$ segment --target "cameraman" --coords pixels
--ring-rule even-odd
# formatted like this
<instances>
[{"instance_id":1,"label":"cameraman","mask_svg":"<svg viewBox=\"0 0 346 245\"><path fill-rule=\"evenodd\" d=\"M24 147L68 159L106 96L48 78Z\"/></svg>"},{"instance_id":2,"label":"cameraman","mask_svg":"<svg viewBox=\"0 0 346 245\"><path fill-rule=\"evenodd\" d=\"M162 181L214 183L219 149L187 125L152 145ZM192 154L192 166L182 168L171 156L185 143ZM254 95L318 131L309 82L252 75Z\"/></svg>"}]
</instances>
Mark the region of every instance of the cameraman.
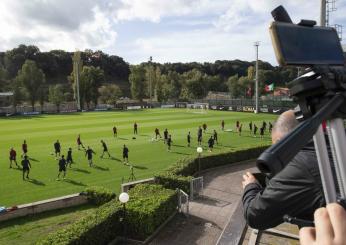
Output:
<instances>
[{"instance_id":1,"label":"cameraman","mask_svg":"<svg viewBox=\"0 0 346 245\"><path fill-rule=\"evenodd\" d=\"M272 178L268 180L265 187L260 184L251 173L246 173L243 177L243 187L244 191L242 199L245 218L248 224L253 228L263 230L276 226L284 222L282 217L286 214L295 217L308 220L313 220L313 214L316 209L325 205L325 203L315 150L312 146L306 146L278 173ZM294 113L291 109L280 115L274 126L272 133L272 142L275 143L289 133L299 124L295 118Z\"/></svg>"}]
</instances>

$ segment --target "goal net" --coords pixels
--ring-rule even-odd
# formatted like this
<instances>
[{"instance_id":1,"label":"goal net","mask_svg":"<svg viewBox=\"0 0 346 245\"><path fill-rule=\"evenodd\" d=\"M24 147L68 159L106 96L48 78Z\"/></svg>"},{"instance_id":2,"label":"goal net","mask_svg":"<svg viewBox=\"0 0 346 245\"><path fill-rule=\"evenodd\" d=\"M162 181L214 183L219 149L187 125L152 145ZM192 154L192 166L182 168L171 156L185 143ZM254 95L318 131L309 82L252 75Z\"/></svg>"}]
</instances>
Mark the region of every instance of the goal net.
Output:
<instances>
[{"instance_id":1,"label":"goal net","mask_svg":"<svg viewBox=\"0 0 346 245\"><path fill-rule=\"evenodd\" d=\"M195 103L191 104L187 104L187 110L188 112L199 113L207 113L207 111L209 108L209 104L207 103Z\"/></svg>"}]
</instances>

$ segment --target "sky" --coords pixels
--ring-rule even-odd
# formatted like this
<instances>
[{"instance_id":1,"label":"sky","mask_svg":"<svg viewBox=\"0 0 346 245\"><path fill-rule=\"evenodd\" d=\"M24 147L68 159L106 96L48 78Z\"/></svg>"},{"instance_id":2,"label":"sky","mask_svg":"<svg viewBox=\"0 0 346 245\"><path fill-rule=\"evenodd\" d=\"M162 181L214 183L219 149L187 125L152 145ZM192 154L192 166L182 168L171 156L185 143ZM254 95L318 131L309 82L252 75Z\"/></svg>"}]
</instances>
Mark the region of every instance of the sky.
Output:
<instances>
[{"instance_id":1,"label":"sky","mask_svg":"<svg viewBox=\"0 0 346 245\"><path fill-rule=\"evenodd\" d=\"M318 21L319 17L320 0L220 0L0 0L0 52L16 47L20 44L35 45L42 51L48 51L54 49L62 49L68 51L83 50L87 49L100 50L108 54L122 56L128 63L135 64L147 61L151 55L155 62L213 62L217 60L229 60L238 59L250 61L255 60L255 54L254 41L260 41L259 58L275 65L277 64L271 44L268 28L272 19L270 14L271 10L281 4L286 8L294 23L302 19L312 19ZM346 1L339 0L335 3L338 10L330 14L330 23L346 25Z\"/></svg>"}]
</instances>

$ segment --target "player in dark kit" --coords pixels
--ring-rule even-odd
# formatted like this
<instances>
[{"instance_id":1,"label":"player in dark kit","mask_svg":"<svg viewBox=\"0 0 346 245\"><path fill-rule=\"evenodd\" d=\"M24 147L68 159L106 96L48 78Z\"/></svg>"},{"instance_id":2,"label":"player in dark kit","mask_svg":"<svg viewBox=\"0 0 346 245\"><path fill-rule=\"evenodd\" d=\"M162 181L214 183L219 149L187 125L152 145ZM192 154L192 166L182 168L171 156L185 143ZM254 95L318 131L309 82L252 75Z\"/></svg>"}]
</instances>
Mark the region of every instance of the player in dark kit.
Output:
<instances>
[{"instance_id":1,"label":"player in dark kit","mask_svg":"<svg viewBox=\"0 0 346 245\"><path fill-rule=\"evenodd\" d=\"M81 140L80 133L77 138L78 151L79 149L80 151L80 147L81 145L83 149L85 149L84 145L83 145Z\"/></svg>"},{"instance_id":2,"label":"player in dark kit","mask_svg":"<svg viewBox=\"0 0 346 245\"><path fill-rule=\"evenodd\" d=\"M136 122L134 124L134 134L136 134L137 136L138 132L138 126Z\"/></svg>"},{"instance_id":3,"label":"player in dark kit","mask_svg":"<svg viewBox=\"0 0 346 245\"><path fill-rule=\"evenodd\" d=\"M21 163L23 170L22 169L23 173L23 180L25 180L25 172L26 174L26 178L29 179L29 174L31 166L29 159L28 161L28 156L26 155L24 155L24 159L21 162Z\"/></svg>"},{"instance_id":4,"label":"player in dark kit","mask_svg":"<svg viewBox=\"0 0 346 245\"><path fill-rule=\"evenodd\" d=\"M25 156L26 155L28 151L28 147L25 139L22 145L22 153L23 151L22 157L22 159L24 155Z\"/></svg>"},{"instance_id":5,"label":"player in dark kit","mask_svg":"<svg viewBox=\"0 0 346 245\"><path fill-rule=\"evenodd\" d=\"M123 158L124 164L127 164L128 162L128 156L129 150L125 144L124 143L123 150Z\"/></svg>"},{"instance_id":6,"label":"player in dark kit","mask_svg":"<svg viewBox=\"0 0 346 245\"><path fill-rule=\"evenodd\" d=\"M117 137L117 127L114 126L113 129L113 136L116 137Z\"/></svg>"},{"instance_id":7,"label":"player in dark kit","mask_svg":"<svg viewBox=\"0 0 346 245\"><path fill-rule=\"evenodd\" d=\"M92 160L93 154L97 154L88 146L87 150L85 152L85 156L87 156L88 161L90 168L93 164L93 161Z\"/></svg>"},{"instance_id":8,"label":"player in dark kit","mask_svg":"<svg viewBox=\"0 0 346 245\"><path fill-rule=\"evenodd\" d=\"M59 181L60 179L60 175L62 171L63 173L63 179L65 179L66 173L66 166L67 164L65 158L64 160L64 155L62 155L61 158L58 163L59 167L59 172L56 180Z\"/></svg>"},{"instance_id":9,"label":"player in dark kit","mask_svg":"<svg viewBox=\"0 0 346 245\"><path fill-rule=\"evenodd\" d=\"M249 127L250 135L252 135L252 128L253 124L252 126L252 120L249 124Z\"/></svg>"},{"instance_id":10,"label":"player in dark kit","mask_svg":"<svg viewBox=\"0 0 346 245\"><path fill-rule=\"evenodd\" d=\"M199 126L197 135L198 141L198 145L201 145L202 143L202 130L201 126Z\"/></svg>"},{"instance_id":11,"label":"player in dark kit","mask_svg":"<svg viewBox=\"0 0 346 245\"><path fill-rule=\"evenodd\" d=\"M272 131L273 126L271 122L269 122L269 128L268 129L270 134Z\"/></svg>"},{"instance_id":12,"label":"player in dark kit","mask_svg":"<svg viewBox=\"0 0 346 245\"><path fill-rule=\"evenodd\" d=\"M164 131L164 143L167 143L168 137L168 132L167 127Z\"/></svg>"},{"instance_id":13,"label":"player in dark kit","mask_svg":"<svg viewBox=\"0 0 346 245\"><path fill-rule=\"evenodd\" d=\"M267 130L266 129L267 124L264 120L262 124L263 131Z\"/></svg>"},{"instance_id":14,"label":"player in dark kit","mask_svg":"<svg viewBox=\"0 0 346 245\"><path fill-rule=\"evenodd\" d=\"M172 140L171 135L169 135L167 141L168 151L172 150L171 149Z\"/></svg>"},{"instance_id":15,"label":"player in dark kit","mask_svg":"<svg viewBox=\"0 0 346 245\"><path fill-rule=\"evenodd\" d=\"M213 149L214 143L214 141L213 136L211 136L208 141L208 145L210 153Z\"/></svg>"},{"instance_id":16,"label":"player in dark kit","mask_svg":"<svg viewBox=\"0 0 346 245\"><path fill-rule=\"evenodd\" d=\"M162 137L161 136L158 128L155 128L155 139L157 139L158 135L161 139Z\"/></svg>"},{"instance_id":17,"label":"player in dark kit","mask_svg":"<svg viewBox=\"0 0 346 245\"><path fill-rule=\"evenodd\" d=\"M215 129L214 128L213 136L214 142L216 142L217 145L218 143L218 135Z\"/></svg>"},{"instance_id":18,"label":"player in dark kit","mask_svg":"<svg viewBox=\"0 0 346 245\"><path fill-rule=\"evenodd\" d=\"M59 140L57 140L54 144L55 154L56 158L59 154L60 157L61 151L61 146Z\"/></svg>"},{"instance_id":19,"label":"player in dark kit","mask_svg":"<svg viewBox=\"0 0 346 245\"><path fill-rule=\"evenodd\" d=\"M236 121L236 128L237 132L239 132L239 128L240 122L238 121Z\"/></svg>"},{"instance_id":20,"label":"player in dark kit","mask_svg":"<svg viewBox=\"0 0 346 245\"><path fill-rule=\"evenodd\" d=\"M221 128L223 132L224 130L225 123L224 120L222 120L221 124Z\"/></svg>"},{"instance_id":21,"label":"player in dark kit","mask_svg":"<svg viewBox=\"0 0 346 245\"><path fill-rule=\"evenodd\" d=\"M263 125L260 129L260 138L263 139L265 127L264 129Z\"/></svg>"},{"instance_id":22,"label":"player in dark kit","mask_svg":"<svg viewBox=\"0 0 346 245\"><path fill-rule=\"evenodd\" d=\"M72 152L72 148L69 148L68 153L67 151L66 165L69 165L71 169L71 164L73 163Z\"/></svg>"},{"instance_id":23,"label":"player in dark kit","mask_svg":"<svg viewBox=\"0 0 346 245\"><path fill-rule=\"evenodd\" d=\"M102 139L101 142L103 148L103 152L101 156L99 157L102 158L103 158L105 151L107 153L109 157L111 157L110 152L109 154L108 148L106 144Z\"/></svg>"},{"instance_id":24,"label":"player in dark kit","mask_svg":"<svg viewBox=\"0 0 346 245\"><path fill-rule=\"evenodd\" d=\"M206 133L207 128L207 124L205 123L202 125L204 133Z\"/></svg>"},{"instance_id":25,"label":"player in dark kit","mask_svg":"<svg viewBox=\"0 0 346 245\"><path fill-rule=\"evenodd\" d=\"M238 130L239 132L239 136L241 136L242 129L242 125L241 123Z\"/></svg>"},{"instance_id":26,"label":"player in dark kit","mask_svg":"<svg viewBox=\"0 0 346 245\"><path fill-rule=\"evenodd\" d=\"M253 125L254 129L254 136L255 138L257 133L258 127L256 125L256 124Z\"/></svg>"},{"instance_id":27,"label":"player in dark kit","mask_svg":"<svg viewBox=\"0 0 346 245\"><path fill-rule=\"evenodd\" d=\"M191 140L191 135L189 130L187 137L188 148L189 146L190 148Z\"/></svg>"},{"instance_id":28,"label":"player in dark kit","mask_svg":"<svg viewBox=\"0 0 346 245\"><path fill-rule=\"evenodd\" d=\"M17 164L16 157L16 152L13 147L12 147L9 154L10 156L9 155L10 163L10 168L12 168L12 162L14 162L18 168L20 166Z\"/></svg>"}]
</instances>

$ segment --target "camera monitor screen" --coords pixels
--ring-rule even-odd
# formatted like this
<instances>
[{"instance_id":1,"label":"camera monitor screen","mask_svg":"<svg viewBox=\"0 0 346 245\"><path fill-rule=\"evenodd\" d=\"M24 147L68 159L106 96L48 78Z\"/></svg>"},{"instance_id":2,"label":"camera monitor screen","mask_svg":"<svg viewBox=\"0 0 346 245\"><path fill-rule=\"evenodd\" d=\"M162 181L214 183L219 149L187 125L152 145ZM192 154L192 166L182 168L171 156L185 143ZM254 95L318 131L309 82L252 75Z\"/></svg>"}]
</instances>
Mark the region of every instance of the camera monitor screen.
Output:
<instances>
[{"instance_id":1,"label":"camera monitor screen","mask_svg":"<svg viewBox=\"0 0 346 245\"><path fill-rule=\"evenodd\" d=\"M270 27L270 32L277 60L280 65L299 65L303 66L314 65L344 65L345 60L339 39L335 29L328 27L310 27L297 25L289 23L277 22L273 22Z\"/></svg>"}]
</instances>

